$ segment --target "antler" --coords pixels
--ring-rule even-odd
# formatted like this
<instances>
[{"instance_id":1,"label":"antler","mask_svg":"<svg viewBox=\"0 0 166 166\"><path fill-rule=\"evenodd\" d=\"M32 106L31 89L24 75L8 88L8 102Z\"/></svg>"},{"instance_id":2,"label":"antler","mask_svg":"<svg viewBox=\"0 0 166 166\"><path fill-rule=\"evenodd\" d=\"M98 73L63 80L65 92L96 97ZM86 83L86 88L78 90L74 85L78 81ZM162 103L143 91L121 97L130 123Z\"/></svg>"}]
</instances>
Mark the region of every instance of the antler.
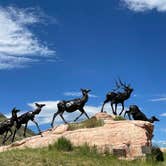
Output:
<instances>
[{"instance_id":1,"label":"antler","mask_svg":"<svg viewBox=\"0 0 166 166\"><path fill-rule=\"evenodd\" d=\"M119 81L120 85L124 87L125 89L127 87L126 83L123 83L119 77Z\"/></svg>"},{"instance_id":2,"label":"antler","mask_svg":"<svg viewBox=\"0 0 166 166\"><path fill-rule=\"evenodd\" d=\"M115 80L116 88L111 90L115 91L117 90L121 87L120 86L117 80Z\"/></svg>"}]
</instances>

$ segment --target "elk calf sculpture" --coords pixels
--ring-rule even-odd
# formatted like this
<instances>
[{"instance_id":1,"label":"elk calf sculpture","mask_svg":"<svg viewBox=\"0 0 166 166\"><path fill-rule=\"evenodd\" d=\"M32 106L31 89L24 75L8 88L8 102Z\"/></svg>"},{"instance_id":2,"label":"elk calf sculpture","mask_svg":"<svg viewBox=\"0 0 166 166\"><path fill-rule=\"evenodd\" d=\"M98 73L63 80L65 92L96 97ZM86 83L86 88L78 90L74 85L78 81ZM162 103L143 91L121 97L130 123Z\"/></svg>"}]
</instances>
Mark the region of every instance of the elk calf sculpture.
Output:
<instances>
[{"instance_id":1,"label":"elk calf sculpture","mask_svg":"<svg viewBox=\"0 0 166 166\"><path fill-rule=\"evenodd\" d=\"M149 121L151 123L153 123L155 121L159 121L159 119L158 119L154 116L153 115L150 119L146 117L146 115L141 111L137 105L131 105L129 108L129 110L125 112L124 117L125 117L127 113L129 118L131 121L131 115L135 121L136 120Z\"/></svg>"},{"instance_id":2,"label":"elk calf sculpture","mask_svg":"<svg viewBox=\"0 0 166 166\"><path fill-rule=\"evenodd\" d=\"M124 109L124 101L128 99L129 99L130 96L133 90L130 86L131 85L125 85L127 84L123 83L122 82L119 78L119 82L116 81L116 87L117 85L116 89L115 88L112 92L108 92L106 95L106 98L102 106L101 112L103 112L104 106L107 102L110 102L111 104L112 111L114 115L117 115L117 105L120 104L122 105L122 109L119 115L121 115ZM123 92L117 92L115 91L119 89L120 88L121 88L125 91ZM113 105L115 105L115 110L113 106Z\"/></svg>"},{"instance_id":3,"label":"elk calf sculpture","mask_svg":"<svg viewBox=\"0 0 166 166\"><path fill-rule=\"evenodd\" d=\"M0 135L3 135L5 133L4 137L3 138L2 144L6 144L4 143L11 137L13 133L11 129L14 125L15 120L17 123L17 112L21 111L19 110L18 110L15 108L13 108L12 113L12 117L11 118L4 121L0 123ZM8 132L10 132L10 135L7 137Z\"/></svg>"},{"instance_id":4,"label":"elk calf sculpture","mask_svg":"<svg viewBox=\"0 0 166 166\"><path fill-rule=\"evenodd\" d=\"M54 112L54 114L51 125L53 129L53 127L54 121L57 115L59 114L62 119L65 122L63 123L67 123L68 122L64 119L63 114L65 111L69 113L76 112L74 111L78 110L82 113L73 121L77 121L84 113L85 115L89 120L89 117L85 111L83 107L84 107L85 104L88 100L88 93L92 90L86 89L81 89L83 97L82 95L82 98L77 98L72 100L64 101L66 100L61 101L57 104L58 110L55 114Z\"/></svg>"},{"instance_id":5,"label":"elk calf sculpture","mask_svg":"<svg viewBox=\"0 0 166 166\"><path fill-rule=\"evenodd\" d=\"M41 104L35 103L36 107L37 107L34 111L30 111L23 114L17 118L17 123L16 128L13 135L12 142L14 141L15 135L18 129L21 129L19 128L23 125L21 124L25 124L24 131L24 132L23 136L26 137L26 131L28 123L30 120L36 125L40 135L42 136L41 131L39 127L37 122L33 119L36 117L34 116L40 113L43 106L44 108L45 104Z\"/></svg>"}]
</instances>

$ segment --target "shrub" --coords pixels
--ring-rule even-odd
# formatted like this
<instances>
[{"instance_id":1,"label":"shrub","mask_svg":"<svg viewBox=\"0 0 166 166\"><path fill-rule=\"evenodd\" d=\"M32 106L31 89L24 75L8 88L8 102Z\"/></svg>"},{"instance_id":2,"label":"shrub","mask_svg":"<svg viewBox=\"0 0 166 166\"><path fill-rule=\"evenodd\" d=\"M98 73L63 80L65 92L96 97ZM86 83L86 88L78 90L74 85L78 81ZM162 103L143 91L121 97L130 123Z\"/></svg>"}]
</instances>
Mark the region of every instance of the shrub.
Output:
<instances>
[{"instance_id":1,"label":"shrub","mask_svg":"<svg viewBox=\"0 0 166 166\"><path fill-rule=\"evenodd\" d=\"M164 157L163 153L159 147L155 146L153 146L151 152L151 154L147 156L148 161L149 159L153 161L164 161Z\"/></svg>"},{"instance_id":2,"label":"shrub","mask_svg":"<svg viewBox=\"0 0 166 166\"><path fill-rule=\"evenodd\" d=\"M64 137L59 137L61 138L58 138L57 142L55 142L53 146L51 145L50 144L49 149L52 149L54 146L57 150L62 151L72 151L73 150L73 146L70 140L69 140Z\"/></svg>"}]
</instances>

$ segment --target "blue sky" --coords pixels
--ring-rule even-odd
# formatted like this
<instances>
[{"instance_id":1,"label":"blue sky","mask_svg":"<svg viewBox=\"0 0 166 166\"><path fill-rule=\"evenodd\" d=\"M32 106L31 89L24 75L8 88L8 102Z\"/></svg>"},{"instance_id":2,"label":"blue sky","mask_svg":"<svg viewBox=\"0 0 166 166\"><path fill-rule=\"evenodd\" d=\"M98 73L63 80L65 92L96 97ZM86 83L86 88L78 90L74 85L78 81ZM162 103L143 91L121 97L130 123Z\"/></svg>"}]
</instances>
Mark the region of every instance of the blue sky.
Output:
<instances>
[{"instance_id":1,"label":"blue sky","mask_svg":"<svg viewBox=\"0 0 166 166\"><path fill-rule=\"evenodd\" d=\"M56 110L56 104L58 100L78 97L80 88L88 88L92 89L92 95L87 104L86 111L91 115L95 114L99 110L107 92L114 88L114 80L119 77L124 81L131 84L134 89L132 96L125 104L126 108L131 104L137 104L148 117L155 115L160 119L160 123L155 123L155 134L154 141L162 143L166 142L166 128L165 124L166 114L166 91L165 87L166 83L164 72L166 68L165 64L166 60L165 51L166 35L165 31L166 27L166 1L146 0L139 1L137 0L107 0L101 1L97 0L87 1L75 0L67 1L63 0L59 1L31 0L27 1L23 0L8 0L4 1L0 1L0 25L1 29L0 36L0 72L1 84L0 107L2 113L9 114L11 109L15 106L24 111L31 110L35 101L44 102L48 105L37 119L43 130L49 127L53 114ZM70 121L75 118L76 114L69 115L64 116ZM57 116L54 124L62 122ZM109 105L105 108L111 113Z\"/></svg>"}]
</instances>

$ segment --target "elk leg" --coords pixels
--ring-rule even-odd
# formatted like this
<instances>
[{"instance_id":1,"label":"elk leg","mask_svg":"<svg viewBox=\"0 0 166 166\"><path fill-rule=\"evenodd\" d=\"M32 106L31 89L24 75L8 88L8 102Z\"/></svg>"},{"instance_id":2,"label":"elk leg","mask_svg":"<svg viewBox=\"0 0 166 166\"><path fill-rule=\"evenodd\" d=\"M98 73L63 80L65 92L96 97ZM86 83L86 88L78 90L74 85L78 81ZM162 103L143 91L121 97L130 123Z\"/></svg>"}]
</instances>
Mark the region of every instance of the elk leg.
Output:
<instances>
[{"instance_id":1,"label":"elk leg","mask_svg":"<svg viewBox=\"0 0 166 166\"><path fill-rule=\"evenodd\" d=\"M111 103L111 106L113 114L116 115L115 111L114 110L113 103Z\"/></svg>"},{"instance_id":2,"label":"elk leg","mask_svg":"<svg viewBox=\"0 0 166 166\"><path fill-rule=\"evenodd\" d=\"M11 137L13 133L11 129L9 129L10 133L10 134L5 141L5 142Z\"/></svg>"},{"instance_id":3,"label":"elk leg","mask_svg":"<svg viewBox=\"0 0 166 166\"><path fill-rule=\"evenodd\" d=\"M84 113L89 120L89 117L85 111L84 112Z\"/></svg>"},{"instance_id":4,"label":"elk leg","mask_svg":"<svg viewBox=\"0 0 166 166\"><path fill-rule=\"evenodd\" d=\"M27 125L29 123L26 123L24 128L24 132L23 136L26 137L26 133Z\"/></svg>"},{"instance_id":5,"label":"elk leg","mask_svg":"<svg viewBox=\"0 0 166 166\"><path fill-rule=\"evenodd\" d=\"M122 109L119 115L121 115L124 109L124 103L122 103Z\"/></svg>"},{"instance_id":6,"label":"elk leg","mask_svg":"<svg viewBox=\"0 0 166 166\"><path fill-rule=\"evenodd\" d=\"M74 121L74 122L78 120L83 114L84 112L81 111L81 113Z\"/></svg>"},{"instance_id":7,"label":"elk leg","mask_svg":"<svg viewBox=\"0 0 166 166\"><path fill-rule=\"evenodd\" d=\"M105 105L108 101L109 100L105 100L102 106L101 111L102 113Z\"/></svg>"},{"instance_id":8,"label":"elk leg","mask_svg":"<svg viewBox=\"0 0 166 166\"><path fill-rule=\"evenodd\" d=\"M53 128L54 121L56 117L59 113L60 112L56 112L56 114L55 112L51 123L51 127Z\"/></svg>"},{"instance_id":9,"label":"elk leg","mask_svg":"<svg viewBox=\"0 0 166 166\"><path fill-rule=\"evenodd\" d=\"M117 114L117 102L115 105L115 109L114 112L116 116Z\"/></svg>"},{"instance_id":10,"label":"elk leg","mask_svg":"<svg viewBox=\"0 0 166 166\"><path fill-rule=\"evenodd\" d=\"M42 134L38 124L34 119L32 122L35 123L36 126L38 130L40 135L42 136Z\"/></svg>"},{"instance_id":11,"label":"elk leg","mask_svg":"<svg viewBox=\"0 0 166 166\"><path fill-rule=\"evenodd\" d=\"M8 133L8 130L7 130L3 138L2 145L6 142L5 139L6 141L6 137Z\"/></svg>"},{"instance_id":12,"label":"elk leg","mask_svg":"<svg viewBox=\"0 0 166 166\"><path fill-rule=\"evenodd\" d=\"M60 116L66 125L68 122L64 119L63 115L63 111L62 113L61 111Z\"/></svg>"},{"instance_id":13,"label":"elk leg","mask_svg":"<svg viewBox=\"0 0 166 166\"><path fill-rule=\"evenodd\" d=\"M129 120L132 120L131 117L130 111L127 112Z\"/></svg>"},{"instance_id":14,"label":"elk leg","mask_svg":"<svg viewBox=\"0 0 166 166\"><path fill-rule=\"evenodd\" d=\"M131 118L130 111L125 111L124 115L124 119L127 113L129 120L131 120Z\"/></svg>"},{"instance_id":15,"label":"elk leg","mask_svg":"<svg viewBox=\"0 0 166 166\"><path fill-rule=\"evenodd\" d=\"M11 142L14 142L15 135L17 131L17 128L16 128L13 135Z\"/></svg>"}]
</instances>

